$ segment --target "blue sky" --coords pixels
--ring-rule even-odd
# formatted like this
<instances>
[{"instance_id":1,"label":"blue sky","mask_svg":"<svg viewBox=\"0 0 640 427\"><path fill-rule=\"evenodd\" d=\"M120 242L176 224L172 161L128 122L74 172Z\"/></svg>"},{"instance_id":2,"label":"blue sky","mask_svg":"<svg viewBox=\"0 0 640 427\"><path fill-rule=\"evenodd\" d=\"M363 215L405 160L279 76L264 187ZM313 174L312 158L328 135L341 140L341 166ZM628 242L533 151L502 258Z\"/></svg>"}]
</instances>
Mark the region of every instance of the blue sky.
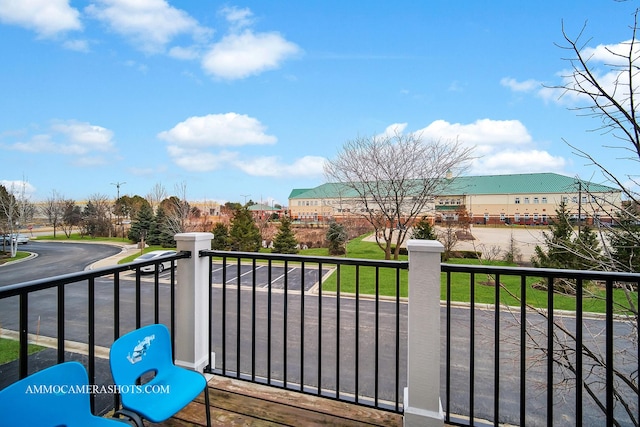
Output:
<instances>
[{"instance_id":1,"label":"blue sky","mask_svg":"<svg viewBox=\"0 0 640 427\"><path fill-rule=\"evenodd\" d=\"M414 1L275 0L242 2L138 0L0 0L0 183L8 187L27 182L26 191L35 200L44 200L54 192L80 201L96 194L115 196L118 181L121 194L146 196L159 183L172 195L185 188L189 200L244 201L247 195L251 200L286 204L291 189L313 187L323 183L323 159L333 158L346 140L380 134L393 127L408 132L420 132L424 138L455 138L477 148L469 174L555 172L603 183L601 174L574 155L562 139L602 156L606 165L618 167L617 153L602 149L612 138L592 131L599 123L568 110L578 101L542 87L561 83L567 53L555 45L562 42L562 21L569 36L576 36L588 20L583 41L595 51L628 40L636 3L601 0L580 3L573 1Z\"/></svg>"}]
</instances>

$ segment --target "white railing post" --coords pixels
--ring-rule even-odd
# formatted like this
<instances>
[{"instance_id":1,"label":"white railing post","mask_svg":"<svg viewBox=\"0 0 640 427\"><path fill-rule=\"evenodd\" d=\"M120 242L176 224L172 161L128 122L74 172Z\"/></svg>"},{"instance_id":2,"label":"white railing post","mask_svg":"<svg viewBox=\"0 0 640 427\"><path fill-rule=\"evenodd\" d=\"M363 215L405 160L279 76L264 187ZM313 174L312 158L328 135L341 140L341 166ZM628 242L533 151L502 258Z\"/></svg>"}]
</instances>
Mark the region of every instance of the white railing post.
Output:
<instances>
[{"instance_id":1,"label":"white railing post","mask_svg":"<svg viewBox=\"0 0 640 427\"><path fill-rule=\"evenodd\" d=\"M199 258L200 250L210 249L213 234L202 232L194 232L192 233L180 233L175 235L178 251L190 251L192 256L188 259L178 260L177 265L177 280L175 292L175 331L173 331L175 338L175 351L174 358L177 365L196 370L201 372L208 363L208 346L209 340L208 313L209 293L211 288L208 282L208 265L209 257Z\"/></svg>"},{"instance_id":2,"label":"white railing post","mask_svg":"<svg viewBox=\"0 0 640 427\"><path fill-rule=\"evenodd\" d=\"M440 398L440 272L441 253L445 249L440 242L429 240L410 240L406 243L409 254L408 324L407 377L407 386L404 391L404 427L418 426L441 427L445 424Z\"/></svg>"}]
</instances>

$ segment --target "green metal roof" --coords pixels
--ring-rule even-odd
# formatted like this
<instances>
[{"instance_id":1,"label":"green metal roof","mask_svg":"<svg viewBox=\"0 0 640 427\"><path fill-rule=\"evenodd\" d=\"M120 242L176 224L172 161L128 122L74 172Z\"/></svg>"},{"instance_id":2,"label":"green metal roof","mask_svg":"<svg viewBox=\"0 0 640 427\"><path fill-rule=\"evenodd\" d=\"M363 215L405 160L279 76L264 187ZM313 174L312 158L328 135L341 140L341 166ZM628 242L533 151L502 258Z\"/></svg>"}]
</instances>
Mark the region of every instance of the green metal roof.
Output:
<instances>
[{"instance_id":1,"label":"green metal roof","mask_svg":"<svg viewBox=\"0 0 640 427\"><path fill-rule=\"evenodd\" d=\"M289 197L289 199L295 198L299 195L303 193L312 190L310 189L293 189L290 194Z\"/></svg>"},{"instance_id":2,"label":"green metal roof","mask_svg":"<svg viewBox=\"0 0 640 427\"><path fill-rule=\"evenodd\" d=\"M579 191L580 187L584 191L597 192L613 192L620 191L612 187L553 173L531 173L527 174L493 175L462 177L454 178L449 186L444 190L444 195L465 194L521 194L544 193L574 193Z\"/></svg>"},{"instance_id":3,"label":"green metal roof","mask_svg":"<svg viewBox=\"0 0 640 427\"><path fill-rule=\"evenodd\" d=\"M326 183L312 189L300 190L293 189L288 199L311 199L334 198L351 198L359 196L353 189L344 184L338 183Z\"/></svg>"},{"instance_id":4,"label":"green metal roof","mask_svg":"<svg viewBox=\"0 0 640 427\"><path fill-rule=\"evenodd\" d=\"M250 211L277 211L281 210L281 209L271 206L263 204L255 204L248 207L249 212Z\"/></svg>"},{"instance_id":5,"label":"green metal roof","mask_svg":"<svg viewBox=\"0 0 640 427\"><path fill-rule=\"evenodd\" d=\"M588 191L596 193L603 192L620 192L615 188L575 178L553 173L531 173L529 174L489 175L457 177L450 179L442 179L443 190L437 193L441 196L469 194L473 195L508 194L558 193L562 194L578 192L581 185L581 191ZM312 189L293 189L288 199L350 198L357 197L356 192L344 184L338 183L326 183Z\"/></svg>"}]
</instances>

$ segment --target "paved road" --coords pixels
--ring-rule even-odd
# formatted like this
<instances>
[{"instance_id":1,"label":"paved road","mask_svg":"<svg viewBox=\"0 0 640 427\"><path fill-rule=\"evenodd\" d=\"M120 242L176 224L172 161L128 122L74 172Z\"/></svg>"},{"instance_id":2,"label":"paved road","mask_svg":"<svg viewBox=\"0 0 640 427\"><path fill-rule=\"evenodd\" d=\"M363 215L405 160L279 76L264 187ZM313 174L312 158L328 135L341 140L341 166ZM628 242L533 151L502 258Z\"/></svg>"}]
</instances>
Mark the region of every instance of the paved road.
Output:
<instances>
[{"instance_id":1,"label":"paved road","mask_svg":"<svg viewBox=\"0 0 640 427\"><path fill-rule=\"evenodd\" d=\"M19 246L19 250L32 252L38 256L25 261L0 265L0 287L7 285L48 277L82 271L91 264L101 259L111 256L120 252L121 248L115 245L103 244L70 243L54 242L42 242L32 241L27 244Z\"/></svg>"}]
</instances>

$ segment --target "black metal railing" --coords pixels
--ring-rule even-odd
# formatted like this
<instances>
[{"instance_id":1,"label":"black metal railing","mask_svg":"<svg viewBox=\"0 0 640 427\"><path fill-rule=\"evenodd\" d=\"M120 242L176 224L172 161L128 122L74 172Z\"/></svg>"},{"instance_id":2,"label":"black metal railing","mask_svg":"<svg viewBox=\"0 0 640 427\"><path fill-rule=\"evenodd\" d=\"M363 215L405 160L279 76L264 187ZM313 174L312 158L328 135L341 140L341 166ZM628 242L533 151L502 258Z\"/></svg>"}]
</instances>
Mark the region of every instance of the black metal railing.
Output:
<instances>
[{"instance_id":1,"label":"black metal railing","mask_svg":"<svg viewBox=\"0 0 640 427\"><path fill-rule=\"evenodd\" d=\"M406 384L406 323L406 307L402 289L406 290L407 262L305 256L214 251L201 251L200 255L211 257L209 278L213 286L210 300L212 317L209 323L213 329L209 354L215 351L216 357L209 365L214 373L402 413L402 391ZM382 285L388 288L381 293Z\"/></svg>"},{"instance_id":2,"label":"black metal railing","mask_svg":"<svg viewBox=\"0 0 640 427\"><path fill-rule=\"evenodd\" d=\"M493 424L532 425L580 425L637 426L639 421L638 364L640 357L638 342L638 288L640 284L640 274L442 264L442 270L446 287L446 338L444 344L445 383L441 394L447 423L459 425ZM452 299L476 302L468 304L453 304Z\"/></svg>"},{"instance_id":3,"label":"black metal railing","mask_svg":"<svg viewBox=\"0 0 640 427\"><path fill-rule=\"evenodd\" d=\"M176 260L191 257L190 252L180 252L175 255L160 258L52 277L0 287L0 327L8 331L16 331L20 345L17 361L3 366L0 384L1 388L42 368L69 360L79 360L85 364L91 384L113 384L104 351L122 334L150 323L164 323L173 330L175 322L174 299ZM101 395L101 402L96 406L96 397L93 393L90 397L92 411L102 414L117 404L110 396ZM40 342L46 341L55 348L29 356L30 335ZM143 280L140 268L150 265L156 265L152 280ZM169 261L172 267L161 285L159 264Z\"/></svg>"}]
</instances>

